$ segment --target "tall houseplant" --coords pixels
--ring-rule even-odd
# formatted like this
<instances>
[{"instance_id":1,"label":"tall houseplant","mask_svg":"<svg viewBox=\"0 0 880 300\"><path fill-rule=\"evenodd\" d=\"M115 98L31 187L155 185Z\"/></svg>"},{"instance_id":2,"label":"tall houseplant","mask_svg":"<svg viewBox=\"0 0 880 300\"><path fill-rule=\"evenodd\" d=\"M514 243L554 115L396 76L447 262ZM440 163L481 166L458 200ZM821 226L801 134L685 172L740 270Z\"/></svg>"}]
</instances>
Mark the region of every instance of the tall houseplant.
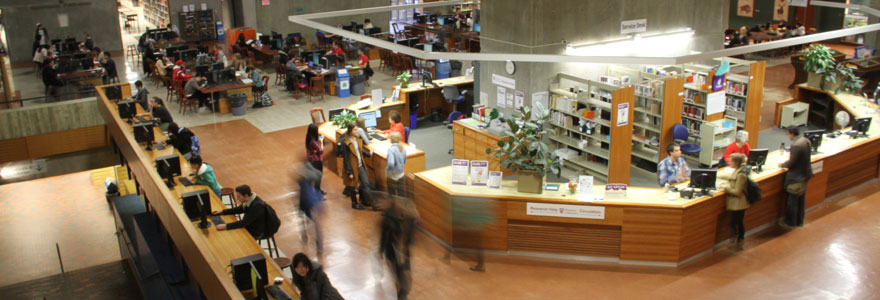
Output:
<instances>
[{"instance_id":1,"label":"tall houseplant","mask_svg":"<svg viewBox=\"0 0 880 300\"><path fill-rule=\"evenodd\" d=\"M832 90L836 89L838 73L837 63L833 56L832 49L820 44L814 44L804 51L804 71L808 72L808 86L819 89L827 89Z\"/></svg>"},{"instance_id":2,"label":"tall houseplant","mask_svg":"<svg viewBox=\"0 0 880 300\"><path fill-rule=\"evenodd\" d=\"M543 179L548 171L560 176L561 168L559 160L555 154L542 139L545 133L544 124L549 122L550 114L541 104L537 102L537 110L533 111L528 107L520 107L521 113L517 119L510 118L506 121L511 130L505 132L506 139L499 140L497 148L487 149L486 153L500 159L500 163L503 168L518 172L518 192L541 193L543 189Z\"/></svg>"},{"instance_id":3,"label":"tall houseplant","mask_svg":"<svg viewBox=\"0 0 880 300\"><path fill-rule=\"evenodd\" d=\"M850 67L843 64L837 64L837 71L840 76L841 82L840 86L835 90L835 95L841 90L847 91L852 94L857 95L859 94L861 90L864 83L860 78L853 73L854 67Z\"/></svg>"}]
</instances>

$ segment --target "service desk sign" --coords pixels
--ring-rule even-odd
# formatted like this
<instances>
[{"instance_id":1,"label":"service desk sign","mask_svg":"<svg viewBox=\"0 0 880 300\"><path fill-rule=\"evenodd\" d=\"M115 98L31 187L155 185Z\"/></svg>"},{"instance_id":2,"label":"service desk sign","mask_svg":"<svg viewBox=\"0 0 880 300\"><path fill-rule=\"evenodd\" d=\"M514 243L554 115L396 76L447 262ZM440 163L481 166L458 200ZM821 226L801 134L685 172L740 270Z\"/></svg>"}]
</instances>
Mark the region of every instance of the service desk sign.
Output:
<instances>
[{"instance_id":1,"label":"service desk sign","mask_svg":"<svg viewBox=\"0 0 880 300\"><path fill-rule=\"evenodd\" d=\"M647 29L647 19L638 19L636 20L630 20L621 22L621 34L628 34L645 32Z\"/></svg>"},{"instance_id":2,"label":"service desk sign","mask_svg":"<svg viewBox=\"0 0 880 300\"><path fill-rule=\"evenodd\" d=\"M790 6L807 7L808 5L808 0L786 0L788 1L788 5Z\"/></svg>"},{"instance_id":3,"label":"service desk sign","mask_svg":"<svg viewBox=\"0 0 880 300\"><path fill-rule=\"evenodd\" d=\"M533 203L529 202L527 205L527 215L545 216L554 217L580 218L591 219L604 219L605 207L601 206L571 205L543 203Z\"/></svg>"},{"instance_id":4,"label":"service desk sign","mask_svg":"<svg viewBox=\"0 0 880 300\"><path fill-rule=\"evenodd\" d=\"M605 185L605 199L619 199L626 198L627 186L626 184L618 184L610 183Z\"/></svg>"}]
</instances>

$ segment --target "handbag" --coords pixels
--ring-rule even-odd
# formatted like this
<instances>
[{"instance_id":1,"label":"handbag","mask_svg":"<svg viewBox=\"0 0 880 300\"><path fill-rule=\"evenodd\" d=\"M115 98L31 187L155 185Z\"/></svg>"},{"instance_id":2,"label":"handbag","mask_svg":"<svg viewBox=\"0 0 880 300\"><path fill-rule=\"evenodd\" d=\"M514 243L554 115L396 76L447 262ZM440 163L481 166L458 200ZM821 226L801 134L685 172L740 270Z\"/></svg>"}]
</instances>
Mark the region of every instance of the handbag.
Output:
<instances>
[{"instance_id":1,"label":"handbag","mask_svg":"<svg viewBox=\"0 0 880 300\"><path fill-rule=\"evenodd\" d=\"M793 182L795 183L790 183L786 185L785 189L787 193L800 196L800 195L804 195L806 190L806 182Z\"/></svg>"}]
</instances>

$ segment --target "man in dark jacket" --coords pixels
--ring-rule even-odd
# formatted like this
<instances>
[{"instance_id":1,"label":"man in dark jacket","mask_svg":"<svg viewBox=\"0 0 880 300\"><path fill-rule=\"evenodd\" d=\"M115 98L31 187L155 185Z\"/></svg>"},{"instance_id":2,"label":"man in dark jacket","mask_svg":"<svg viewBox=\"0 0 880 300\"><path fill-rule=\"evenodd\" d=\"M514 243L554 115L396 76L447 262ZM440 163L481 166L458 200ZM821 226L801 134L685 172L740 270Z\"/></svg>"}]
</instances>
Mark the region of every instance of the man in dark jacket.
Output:
<instances>
[{"instance_id":1,"label":"man in dark jacket","mask_svg":"<svg viewBox=\"0 0 880 300\"><path fill-rule=\"evenodd\" d=\"M58 88L64 85L64 82L59 79L57 71L55 69L55 63L54 59L49 59L41 71L42 73L42 80L44 84L47 89L48 96L56 96Z\"/></svg>"},{"instance_id":2,"label":"man in dark jacket","mask_svg":"<svg viewBox=\"0 0 880 300\"><path fill-rule=\"evenodd\" d=\"M212 215L220 215L239 214L244 213L243 218L239 221L227 224L221 224L216 226L217 230L221 230L244 228L257 240L264 238L267 230L267 208L265 203L254 193L253 193L248 185L241 185L235 188L236 196L236 200L240 205L234 208L226 209L222 211L214 211Z\"/></svg>"},{"instance_id":3,"label":"man in dark jacket","mask_svg":"<svg viewBox=\"0 0 880 300\"><path fill-rule=\"evenodd\" d=\"M169 134L169 138L166 142L166 145L170 144L176 149L187 159L191 156L192 148L192 138L194 135L191 131L184 127L180 127L175 123L173 122L168 125L167 131Z\"/></svg>"},{"instance_id":4,"label":"man in dark jacket","mask_svg":"<svg viewBox=\"0 0 880 300\"><path fill-rule=\"evenodd\" d=\"M105 76L106 76L108 82L118 82L119 80L116 66L115 61L112 60L111 55L109 51L104 52L104 56L105 60L102 65L106 72ZM146 105L145 101L142 105Z\"/></svg>"},{"instance_id":5,"label":"man in dark jacket","mask_svg":"<svg viewBox=\"0 0 880 300\"><path fill-rule=\"evenodd\" d=\"M785 188L788 193L784 221L784 225L791 227L799 227L803 225L805 210L805 195L808 180L812 177L811 154L811 142L800 134L799 128L793 126L787 128L786 132L788 136L792 141L789 160L779 164L779 167L788 169L785 176Z\"/></svg>"}]
</instances>

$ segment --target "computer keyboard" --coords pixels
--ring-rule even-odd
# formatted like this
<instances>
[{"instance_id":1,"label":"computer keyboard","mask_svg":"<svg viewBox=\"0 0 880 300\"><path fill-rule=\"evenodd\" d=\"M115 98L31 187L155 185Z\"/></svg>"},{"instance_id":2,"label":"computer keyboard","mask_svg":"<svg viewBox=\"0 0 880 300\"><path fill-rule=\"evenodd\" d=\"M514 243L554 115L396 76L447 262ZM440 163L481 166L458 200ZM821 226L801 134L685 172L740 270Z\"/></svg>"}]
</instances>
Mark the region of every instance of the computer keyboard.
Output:
<instances>
[{"instance_id":1,"label":"computer keyboard","mask_svg":"<svg viewBox=\"0 0 880 300\"><path fill-rule=\"evenodd\" d=\"M179 178L180 183L184 185L185 186L190 186L194 184L186 177L182 177L184 176L180 177Z\"/></svg>"},{"instance_id":2,"label":"computer keyboard","mask_svg":"<svg viewBox=\"0 0 880 300\"><path fill-rule=\"evenodd\" d=\"M141 116L136 116L136 119L140 122L147 122L148 120Z\"/></svg>"},{"instance_id":3,"label":"computer keyboard","mask_svg":"<svg viewBox=\"0 0 880 300\"><path fill-rule=\"evenodd\" d=\"M156 150L163 150L165 149L165 145L163 143L159 143L157 142L153 144L155 145L154 146Z\"/></svg>"},{"instance_id":4,"label":"computer keyboard","mask_svg":"<svg viewBox=\"0 0 880 300\"><path fill-rule=\"evenodd\" d=\"M216 215L211 217L211 220L214 225L226 224L224 220L218 215Z\"/></svg>"},{"instance_id":5,"label":"computer keyboard","mask_svg":"<svg viewBox=\"0 0 880 300\"><path fill-rule=\"evenodd\" d=\"M291 300L292 298L284 291L277 285L271 285L266 287L266 290L274 299L279 300Z\"/></svg>"},{"instance_id":6,"label":"computer keyboard","mask_svg":"<svg viewBox=\"0 0 880 300\"><path fill-rule=\"evenodd\" d=\"M384 136L374 133L369 135L371 136L371 137L376 139L380 141L384 141L387 139Z\"/></svg>"}]
</instances>

